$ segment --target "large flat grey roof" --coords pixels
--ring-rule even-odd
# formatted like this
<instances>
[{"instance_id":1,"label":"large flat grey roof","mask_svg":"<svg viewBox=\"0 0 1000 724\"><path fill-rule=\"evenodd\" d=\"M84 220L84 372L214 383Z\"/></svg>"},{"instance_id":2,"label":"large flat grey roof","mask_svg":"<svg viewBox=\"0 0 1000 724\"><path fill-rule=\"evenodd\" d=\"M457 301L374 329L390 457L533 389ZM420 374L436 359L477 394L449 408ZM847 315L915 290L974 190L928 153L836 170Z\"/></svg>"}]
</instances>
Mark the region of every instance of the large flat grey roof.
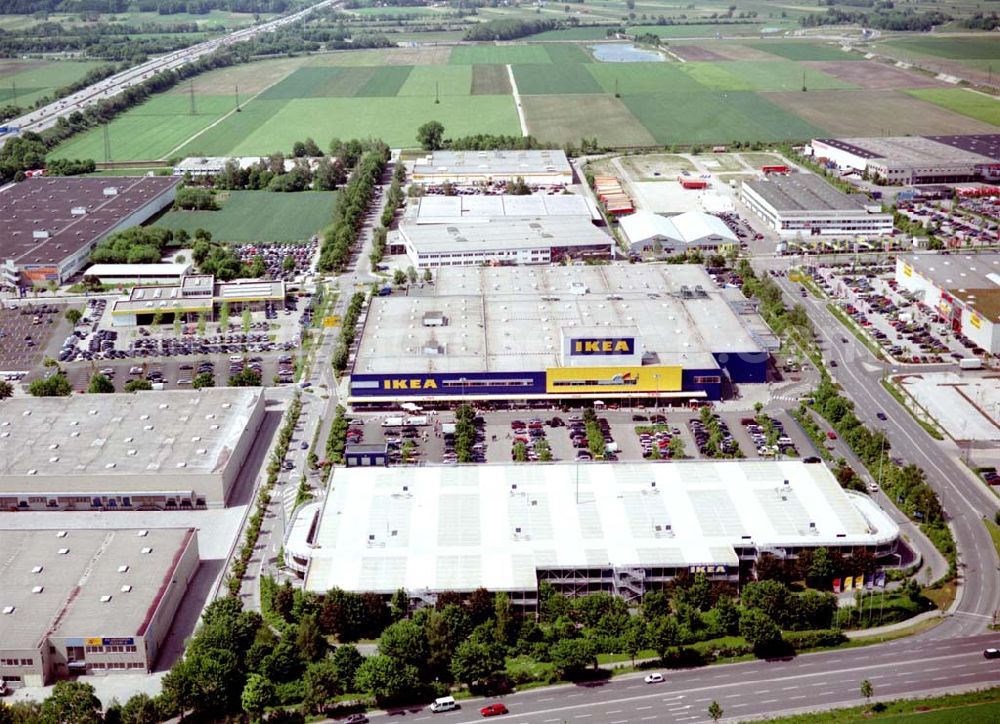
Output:
<instances>
[{"instance_id":1,"label":"large flat grey roof","mask_svg":"<svg viewBox=\"0 0 1000 724\"><path fill-rule=\"evenodd\" d=\"M484 175L509 175L543 173L573 173L563 150L547 150L454 151L436 151L414 161L414 172L419 174Z\"/></svg>"},{"instance_id":2,"label":"large flat grey roof","mask_svg":"<svg viewBox=\"0 0 1000 724\"><path fill-rule=\"evenodd\" d=\"M526 249L545 247L570 247L604 245L611 246L613 239L604 231L593 224L589 216L544 216L532 218L491 218L445 224L426 224L403 221L400 225L400 231L420 253L479 252Z\"/></svg>"},{"instance_id":3,"label":"large flat grey roof","mask_svg":"<svg viewBox=\"0 0 1000 724\"><path fill-rule=\"evenodd\" d=\"M30 487L33 480L55 477L68 478L79 475L116 479L167 474L171 476L222 474L263 392L250 388L207 388L197 391L142 391L135 393L95 394L48 398L10 398L0 405L0 477L17 479Z\"/></svg>"},{"instance_id":4,"label":"large flat grey roof","mask_svg":"<svg viewBox=\"0 0 1000 724\"><path fill-rule=\"evenodd\" d=\"M750 179L742 183L756 192L778 212L843 211L865 211L865 205L861 200L840 191L815 174L809 173L797 173L789 175L775 175L765 179Z\"/></svg>"},{"instance_id":5,"label":"large flat grey roof","mask_svg":"<svg viewBox=\"0 0 1000 724\"><path fill-rule=\"evenodd\" d=\"M845 493L826 466L792 461L694 462L666 465L651 463L430 466L413 468L337 469L322 515L305 584L307 591L324 592L335 586L351 591L471 591L481 586L491 590L536 590L539 569L683 566L716 564L739 565L734 546L751 544L763 549L782 546L871 545L890 543L899 536L898 526L867 496Z\"/></svg>"},{"instance_id":6,"label":"large flat grey roof","mask_svg":"<svg viewBox=\"0 0 1000 724\"><path fill-rule=\"evenodd\" d=\"M140 530L0 530L0 608L13 607L12 613L0 614L0 647L7 649L37 648L47 636L112 638L144 635L164 589L171 581L180 553L196 538L195 528L150 529L140 536ZM101 596L110 596L110 600L102 603ZM122 586L131 586L131 590L123 591Z\"/></svg>"},{"instance_id":7,"label":"large flat grey roof","mask_svg":"<svg viewBox=\"0 0 1000 724\"><path fill-rule=\"evenodd\" d=\"M1000 288L1000 253L970 255L954 253L946 256L938 254L908 254L902 256L903 260L925 277L929 279L942 289L951 290L996 289Z\"/></svg>"},{"instance_id":8,"label":"large flat grey roof","mask_svg":"<svg viewBox=\"0 0 1000 724\"><path fill-rule=\"evenodd\" d=\"M532 195L481 195L425 196L408 199L404 217L420 224L436 224L460 221L475 221L484 222L493 217L520 217L575 216L590 219L594 217L593 210L586 197L570 194L536 194Z\"/></svg>"},{"instance_id":9,"label":"large flat grey roof","mask_svg":"<svg viewBox=\"0 0 1000 724\"><path fill-rule=\"evenodd\" d=\"M409 297L373 297L353 370L357 373L424 372L531 371L561 366L560 331L565 328L603 328L612 331L626 327L637 328L645 351L654 354L658 364L711 369L717 366L711 352L747 353L761 350L722 289L717 288L701 265L613 264L588 266L446 267L436 270L434 285L412 290ZM422 326L425 312L443 312L448 324L434 327ZM682 287L691 290L701 286L703 294L683 299ZM426 355L427 346L443 348L443 354Z\"/></svg>"},{"instance_id":10,"label":"large flat grey roof","mask_svg":"<svg viewBox=\"0 0 1000 724\"><path fill-rule=\"evenodd\" d=\"M994 162L992 158L937 141L932 138L916 136L898 137L851 138L833 139L818 139L837 147L841 147L853 151L857 148L867 153L870 157L887 161L891 165L909 166L925 164L946 165L971 165Z\"/></svg>"}]
</instances>

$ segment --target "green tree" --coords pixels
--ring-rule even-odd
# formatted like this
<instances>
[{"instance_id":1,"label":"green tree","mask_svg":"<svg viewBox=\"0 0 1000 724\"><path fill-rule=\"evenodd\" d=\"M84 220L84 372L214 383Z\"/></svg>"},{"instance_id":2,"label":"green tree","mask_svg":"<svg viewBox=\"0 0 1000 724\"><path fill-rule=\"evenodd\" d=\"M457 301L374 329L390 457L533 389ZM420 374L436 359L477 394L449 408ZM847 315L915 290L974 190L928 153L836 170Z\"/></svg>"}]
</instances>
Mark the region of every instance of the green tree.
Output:
<instances>
[{"instance_id":1,"label":"green tree","mask_svg":"<svg viewBox=\"0 0 1000 724\"><path fill-rule=\"evenodd\" d=\"M679 627L676 619L672 616L663 616L652 623L650 633L650 643L661 659L665 659L668 655L671 649L680 645L681 640Z\"/></svg>"},{"instance_id":2,"label":"green tree","mask_svg":"<svg viewBox=\"0 0 1000 724\"><path fill-rule=\"evenodd\" d=\"M427 151L434 151L442 148L445 127L438 121L430 121L420 126L417 131L417 139L423 149Z\"/></svg>"},{"instance_id":3,"label":"green tree","mask_svg":"<svg viewBox=\"0 0 1000 724\"><path fill-rule=\"evenodd\" d=\"M652 622L661 617L670 615L671 611L670 598L668 592L654 590L645 593L642 600L642 614L646 620Z\"/></svg>"},{"instance_id":4,"label":"green tree","mask_svg":"<svg viewBox=\"0 0 1000 724\"><path fill-rule=\"evenodd\" d=\"M630 617L626 625L621 638L623 649L630 657L633 666L635 666L635 659L639 651L643 650L647 644L648 638L648 633L646 624L640 617Z\"/></svg>"},{"instance_id":5,"label":"green tree","mask_svg":"<svg viewBox=\"0 0 1000 724\"><path fill-rule=\"evenodd\" d=\"M749 582L745 585L741 593L741 602L744 607L750 609L757 609L761 611L774 621L779 621L785 613L788 607L789 593L788 589L782 582L771 580Z\"/></svg>"},{"instance_id":6,"label":"green tree","mask_svg":"<svg viewBox=\"0 0 1000 724\"><path fill-rule=\"evenodd\" d=\"M303 677L304 694L302 703L307 712L317 714L323 713L334 698L344 692L337 668L332 659L325 659L309 665Z\"/></svg>"},{"instance_id":7,"label":"green tree","mask_svg":"<svg viewBox=\"0 0 1000 724\"><path fill-rule=\"evenodd\" d=\"M393 595L390 602L391 617L393 621L398 621L403 619L408 615L409 609L409 599L405 590L400 587Z\"/></svg>"},{"instance_id":8,"label":"green tree","mask_svg":"<svg viewBox=\"0 0 1000 724\"><path fill-rule=\"evenodd\" d=\"M136 392L142 390L152 390L152 384L150 381L143 379L134 379L126 382L123 388L125 392Z\"/></svg>"},{"instance_id":9,"label":"green tree","mask_svg":"<svg viewBox=\"0 0 1000 724\"><path fill-rule=\"evenodd\" d=\"M114 393L115 389L114 385L108 377L102 374L98 373L92 376L88 388L87 392L93 394Z\"/></svg>"},{"instance_id":10,"label":"green tree","mask_svg":"<svg viewBox=\"0 0 1000 724\"><path fill-rule=\"evenodd\" d=\"M288 272L293 272L296 266L296 262L294 257L292 254L288 254L283 258L282 263L282 267L283 271Z\"/></svg>"},{"instance_id":11,"label":"green tree","mask_svg":"<svg viewBox=\"0 0 1000 724\"><path fill-rule=\"evenodd\" d=\"M218 320L219 324L224 330L228 328L230 313L229 303L225 300L220 306L219 316Z\"/></svg>"},{"instance_id":12,"label":"green tree","mask_svg":"<svg viewBox=\"0 0 1000 724\"><path fill-rule=\"evenodd\" d=\"M874 693L874 689L872 683L867 678L861 682L860 687L860 692L862 696L866 699L866 706L870 705L870 700Z\"/></svg>"},{"instance_id":13,"label":"green tree","mask_svg":"<svg viewBox=\"0 0 1000 724\"><path fill-rule=\"evenodd\" d=\"M514 462L522 463L527 461L527 445L523 442L519 441L514 444L512 451L512 457Z\"/></svg>"},{"instance_id":14,"label":"green tree","mask_svg":"<svg viewBox=\"0 0 1000 724\"><path fill-rule=\"evenodd\" d=\"M495 643L483 643L467 640L460 643L456 648L452 657L450 669L455 679L469 686L486 680L505 669L505 654L503 645Z\"/></svg>"},{"instance_id":15,"label":"green tree","mask_svg":"<svg viewBox=\"0 0 1000 724\"><path fill-rule=\"evenodd\" d=\"M232 387L252 387L261 385L261 378L260 373L253 369L249 368L245 368L229 377L228 385Z\"/></svg>"},{"instance_id":16,"label":"green tree","mask_svg":"<svg viewBox=\"0 0 1000 724\"><path fill-rule=\"evenodd\" d=\"M328 647L326 639L321 632L317 618L315 614L307 614L299 621L296 637L296 644L299 655L304 662L314 662L320 660L326 655Z\"/></svg>"},{"instance_id":17,"label":"green tree","mask_svg":"<svg viewBox=\"0 0 1000 724\"><path fill-rule=\"evenodd\" d=\"M506 645L512 645L516 639L519 622L515 616L514 610L509 595L505 592L499 592L494 595L494 616L496 627L496 640Z\"/></svg>"},{"instance_id":18,"label":"green tree","mask_svg":"<svg viewBox=\"0 0 1000 724\"><path fill-rule=\"evenodd\" d=\"M405 272L401 269L397 269L394 271L393 280L394 285L399 286L404 286L407 282L407 276Z\"/></svg>"},{"instance_id":19,"label":"green tree","mask_svg":"<svg viewBox=\"0 0 1000 724\"><path fill-rule=\"evenodd\" d=\"M404 620L392 624L384 630L378 640L378 649L380 654L390 657L398 662L420 668L425 664L428 656L428 648L426 636L422 628L412 621Z\"/></svg>"},{"instance_id":20,"label":"green tree","mask_svg":"<svg viewBox=\"0 0 1000 724\"><path fill-rule=\"evenodd\" d=\"M550 649L550 658L561 676L568 678L580 675L588 666L597 666L596 647L592 640L584 638L558 640Z\"/></svg>"},{"instance_id":21,"label":"green tree","mask_svg":"<svg viewBox=\"0 0 1000 724\"><path fill-rule=\"evenodd\" d=\"M713 609L715 611L717 619L725 634L730 635L735 635L739 631L740 611L734 600L728 596L720 596L717 600Z\"/></svg>"},{"instance_id":22,"label":"green tree","mask_svg":"<svg viewBox=\"0 0 1000 724\"><path fill-rule=\"evenodd\" d=\"M129 698L121 709L121 724L156 724L164 719L157 704L156 700L144 693L138 693Z\"/></svg>"},{"instance_id":23,"label":"green tree","mask_svg":"<svg viewBox=\"0 0 1000 724\"><path fill-rule=\"evenodd\" d=\"M72 392L72 387L66 375L60 371L45 378L40 378L31 382L28 387L28 391L32 396L41 397L69 396Z\"/></svg>"},{"instance_id":24,"label":"green tree","mask_svg":"<svg viewBox=\"0 0 1000 724\"><path fill-rule=\"evenodd\" d=\"M0 380L0 400L10 398L13 394L13 385L9 382L5 380Z\"/></svg>"},{"instance_id":25,"label":"green tree","mask_svg":"<svg viewBox=\"0 0 1000 724\"><path fill-rule=\"evenodd\" d=\"M724 713L722 708L717 701L713 700L709 706L707 712L710 717L713 721L717 721L721 719Z\"/></svg>"},{"instance_id":26,"label":"green tree","mask_svg":"<svg viewBox=\"0 0 1000 724\"><path fill-rule=\"evenodd\" d=\"M94 688L91 684L71 681L61 681L56 683L50 695L42 703L40 717L41 724L98 724L103 721L101 701L96 697Z\"/></svg>"},{"instance_id":27,"label":"green tree","mask_svg":"<svg viewBox=\"0 0 1000 724\"><path fill-rule=\"evenodd\" d=\"M404 664L388 656L378 655L367 657L358 669L355 679L355 686L360 691L370 692L381 705L414 697L420 686L420 682L417 668L411 665Z\"/></svg>"},{"instance_id":28,"label":"green tree","mask_svg":"<svg viewBox=\"0 0 1000 724\"><path fill-rule=\"evenodd\" d=\"M66 310L65 314L65 318L74 326L78 324L83 315L79 309L75 308L71 308Z\"/></svg>"},{"instance_id":29,"label":"green tree","mask_svg":"<svg viewBox=\"0 0 1000 724\"><path fill-rule=\"evenodd\" d=\"M215 382L214 373L205 371L197 374L192 380L192 385L194 389L198 389L215 386Z\"/></svg>"},{"instance_id":30,"label":"green tree","mask_svg":"<svg viewBox=\"0 0 1000 724\"><path fill-rule=\"evenodd\" d=\"M423 274L423 281L426 283L430 283L433 279L433 275L430 268L425 268Z\"/></svg>"},{"instance_id":31,"label":"green tree","mask_svg":"<svg viewBox=\"0 0 1000 724\"><path fill-rule=\"evenodd\" d=\"M754 649L759 654L765 652L777 645L782 640L781 631L773 619L759 609L751 608L741 613L739 628L739 633Z\"/></svg>"},{"instance_id":32,"label":"green tree","mask_svg":"<svg viewBox=\"0 0 1000 724\"><path fill-rule=\"evenodd\" d=\"M336 648L331 659L336 669L341 688L346 691L352 687L357 671L365 659L354 645L342 645Z\"/></svg>"},{"instance_id":33,"label":"green tree","mask_svg":"<svg viewBox=\"0 0 1000 724\"><path fill-rule=\"evenodd\" d=\"M259 721L267 707L273 704L276 698L274 684L266 678L258 674L250 674L242 691L241 702L243 710L250 715L252 721Z\"/></svg>"}]
</instances>

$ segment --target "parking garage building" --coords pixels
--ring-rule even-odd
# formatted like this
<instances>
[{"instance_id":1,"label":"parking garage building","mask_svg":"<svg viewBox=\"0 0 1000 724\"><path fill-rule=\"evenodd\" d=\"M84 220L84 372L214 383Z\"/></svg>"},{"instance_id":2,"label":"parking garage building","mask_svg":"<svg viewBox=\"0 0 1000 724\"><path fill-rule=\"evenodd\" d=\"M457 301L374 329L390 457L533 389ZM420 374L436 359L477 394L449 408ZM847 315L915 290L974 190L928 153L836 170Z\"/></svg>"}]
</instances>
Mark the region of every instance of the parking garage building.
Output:
<instances>
[{"instance_id":1,"label":"parking garage building","mask_svg":"<svg viewBox=\"0 0 1000 724\"><path fill-rule=\"evenodd\" d=\"M843 490L826 466L795 461L691 462L664 465L651 463L454 466L342 470L318 517L318 526L296 553L309 558L304 589L321 594L333 588L389 596L403 588L415 605L432 605L442 592L470 593L478 588L509 593L514 604L528 610L537 607L539 583L546 582L561 593L573 596L604 592L636 602L648 591L659 590L680 573L703 573L713 580L734 583L752 578L755 563L764 552L780 559L794 559L800 552L821 547L843 553L866 549L883 561L893 561L900 532L894 521L867 496Z\"/></svg>"},{"instance_id":2,"label":"parking garage building","mask_svg":"<svg viewBox=\"0 0 1000 724\"><path fill-rule=\"evenodd\" d=\"M125 326L148 325L158 316L161 324L170 324L176 319L182 322L194 322L202 319L209 321L215 320L224 304L228 306L229 313L238 314L243 310L260 311L268 304L284 304L286 293L285 281L279 280L240 280L229 282L216 281L214 275L185 275L174 285L135 286L124 296L114 301L111 308L112 326Z\"/></svg>"},{"instance_id":3,"label":"parking garage building","mask_svg":"<svg viewBox=\"0 0 1000 724\"><path fill-rule=\"evenodd\" d=\"M736 288L718 289L701 265L594 266L509 268L455 267L438 270L434 285L415 286L407 297L374 297L365 312L351 356L348 401L355 409L386 409L403 401L445 407L465 401L502 406L527 402L541 406L599 401L717 400L731 384L765 382L769 352L775 341L750 302Z\"/></svg>"},{"instance_id":4,"label":"parking garage building","mask_svg":"<svg viewBox=\"0 0 1000 724\"><path fill-rule=\"evenodd\" d=\"M72 676L151 672L168 634L178 608L199 565L197 536L194 528L138 530L92 529L0 530L3 584L0 588L0 675L11 687L48 685L54 680Z\"/></svg>"},{"instance_id":5,"label":"parking garage building","mask_svg":"<svg viewBox=\"0 0 1000 724\"><path fill-rule=\"evenodd\" d=\"M46 398L10 398L0 408L0 446L5 452L0 459L0 510L63 510L180 509L224 507L264 418L264 401L261 389L205 388L197 391L158 391Z\"/></svg>"},{"instance_id":6,"label":"parking garage building","mask_svg":"<svg viewBox=\"0 0 1000 724\"><path fill-rule=\"evenodd\" d=\"M1000 254L956 255L910 254L898 256L896 261L895 280L904 289L918 295L918 299L929 308L955 332L965 336L985 352L1000 355Z\"/></svg>"}]
</instances>

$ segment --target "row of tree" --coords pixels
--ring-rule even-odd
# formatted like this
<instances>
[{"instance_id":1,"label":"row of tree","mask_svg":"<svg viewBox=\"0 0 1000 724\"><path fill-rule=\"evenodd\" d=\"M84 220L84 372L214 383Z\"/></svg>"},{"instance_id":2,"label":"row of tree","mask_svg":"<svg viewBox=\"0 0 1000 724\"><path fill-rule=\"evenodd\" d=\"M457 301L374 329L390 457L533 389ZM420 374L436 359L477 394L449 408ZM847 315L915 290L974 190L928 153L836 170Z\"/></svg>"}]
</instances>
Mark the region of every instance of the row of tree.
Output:
<instances>
[{"instance_id":1,"label":"row of tree","mask_svg":"<svg viewBox=\"0 0 1000 724\"><path fill-rule=\"evenodd\" d=\"M337 373L341 373L346 369L350 348L355 338L355 329L367 296L362 292L355 292L341 321L341 328L336 348L333 355L332 364Z\"/></svg>"},{"instance_id":2,"label":"row of tree","mask_svg":"<svg viewBox=\"0 0 1000 724\"><path fill-rule=\"evenodd\" d=\"M897 10L893 9L871 12L841 10L830 6L824 13L811 13L799 18L799 23L804 27L814 27L828 25L853 24L881 30L898 31L930 31L935 27L951 21L952 17L939 11L917 12L911 9Z\"/></svg>"}]
</instances>

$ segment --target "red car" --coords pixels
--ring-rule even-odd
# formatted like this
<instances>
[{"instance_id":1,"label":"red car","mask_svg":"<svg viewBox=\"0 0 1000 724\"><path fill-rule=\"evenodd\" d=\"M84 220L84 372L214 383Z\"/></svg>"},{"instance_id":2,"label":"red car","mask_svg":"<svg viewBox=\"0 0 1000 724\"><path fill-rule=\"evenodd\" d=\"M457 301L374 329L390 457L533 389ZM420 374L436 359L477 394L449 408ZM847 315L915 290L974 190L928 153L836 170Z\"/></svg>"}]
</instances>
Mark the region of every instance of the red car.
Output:
<instances>
[{"instance_id":1,"label":"red car","mask_svg":"<svg viewBox=\"0 0 1000 724\"><path fill-rule=\"evenodd\" d=\"M487 705L480 710L480 712L483 717L487 717L507 714L509 709L502 703L493 703Z\"/></svg>"}]
</instances>

